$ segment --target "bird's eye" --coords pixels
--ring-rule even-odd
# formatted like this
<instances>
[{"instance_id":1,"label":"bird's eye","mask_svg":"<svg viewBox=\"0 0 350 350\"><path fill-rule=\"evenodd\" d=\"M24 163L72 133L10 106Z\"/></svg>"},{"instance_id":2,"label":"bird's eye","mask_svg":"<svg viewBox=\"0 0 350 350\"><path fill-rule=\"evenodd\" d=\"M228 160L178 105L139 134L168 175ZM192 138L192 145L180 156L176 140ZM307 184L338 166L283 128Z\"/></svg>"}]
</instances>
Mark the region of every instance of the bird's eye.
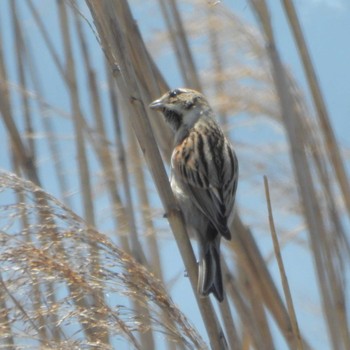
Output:
<instances>
[{"instance_id":1,"label":"bird's eye","mask_svg":"<svg viewBox=\"0 0 350 350\"><path fill-rule=\"evenodd\" d=\"M174 97L175 97L181 92L177 89L173 90L172 90L169 95L171 98Z\"/></svg>"}]
</instances>

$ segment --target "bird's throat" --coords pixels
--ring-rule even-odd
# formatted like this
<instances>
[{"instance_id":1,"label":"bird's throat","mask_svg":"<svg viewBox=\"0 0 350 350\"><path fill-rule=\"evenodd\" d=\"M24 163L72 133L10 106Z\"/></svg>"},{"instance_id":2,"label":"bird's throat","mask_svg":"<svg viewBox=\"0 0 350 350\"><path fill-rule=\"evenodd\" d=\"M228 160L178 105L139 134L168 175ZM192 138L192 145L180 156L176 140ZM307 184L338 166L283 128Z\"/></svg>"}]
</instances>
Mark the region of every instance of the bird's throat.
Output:
<instances>
[{"instance_id":1,"label":"bird's throat","mask_svg":"<svg viewBox=\"0 0 350 350\"><path fill-rule=\"evenodd\" d=\"M182 115L178 113L175 111L167 109L164 109L163 112L166 120L171 126L175 132L179 129L182 123Z\"/></svg>"}]
</instances>

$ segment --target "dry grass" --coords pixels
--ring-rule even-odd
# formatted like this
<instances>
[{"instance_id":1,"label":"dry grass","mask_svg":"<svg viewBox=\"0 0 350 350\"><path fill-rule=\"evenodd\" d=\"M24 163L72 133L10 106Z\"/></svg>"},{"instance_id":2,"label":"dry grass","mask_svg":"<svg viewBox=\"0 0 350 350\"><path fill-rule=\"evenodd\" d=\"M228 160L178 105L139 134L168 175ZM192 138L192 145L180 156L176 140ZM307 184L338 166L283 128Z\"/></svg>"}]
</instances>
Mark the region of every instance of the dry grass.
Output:
<instances>
[{"instance_id":1,"label":"dry grass","mask_svg":"<svg viewBox=\"0 0 350 350\"><path fill-rule=\"evenodd\" d=\"M281 61L265 1L250 1L261 31L249 25L222 5L193 0L185 4L170 0L144 3L145 16L162 16L165 27L145 43L142 20L136 25L131 10L136 11L139 2L100 0L44 2L28 0L22 8L15 0L2 5L1 19L6 16L12 20L0 23L0 110L3 119L2 144L7 151L0 165L6 172L0 173L0 347L8 349L35 348L49 349L116 348L129 346L136 349L276 349L281 342L291 349L311 349L314 341L297 321L299 308L292 301L294 286L289 281L282 262L284 246L295 246L313 259L321 310L332 349L350 349L347 304L346 268L350 250L345 225L349 211L349 186L343 163L291 1L283 2L296 39L315 106L314 116L294 78ZM242 200L232 228L233 240L224 245L226 301L217 307L208 299L199 299L196 293L197 270L195 256L167 179L166 168L171 154L173 134L160 117L148 110L147 105L167 89L174 72L179 74L184 85L202 90L208 95L224 128L233 139L241 164L240 190L257 204L251 206ZM165 211L183 261L176 261L176 274L182 275L184 265L193 289L184 286L179 303L190 296L199 308L180 310L168 295L172 293L165 246L172 240L169 228L161 218ZM285 296L271 276L270 266L276 255L261 253L256 239L270 233L263 189L263 174L269 178L270 192L266 186L270 223ZM250 135L261 128L269 137L260 139ZM166 58L168 72L160 73ZM48 23L46 16L56 21Z\"/></svg>"}]
</instances>

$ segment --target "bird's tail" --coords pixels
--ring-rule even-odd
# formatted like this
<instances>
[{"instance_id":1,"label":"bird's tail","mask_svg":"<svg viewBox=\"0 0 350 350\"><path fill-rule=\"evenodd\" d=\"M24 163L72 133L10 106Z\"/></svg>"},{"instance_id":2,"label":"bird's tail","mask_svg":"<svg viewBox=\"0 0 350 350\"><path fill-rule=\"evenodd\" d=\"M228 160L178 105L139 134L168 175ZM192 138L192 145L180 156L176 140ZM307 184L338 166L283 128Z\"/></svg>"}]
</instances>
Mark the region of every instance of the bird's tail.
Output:
<instances>
[{"instance_id":1,"label":"bird's tail","mask_svg":"<svg viewBox=\"0 0 350 350\"><path fill-rule=\"evenodd\" d=\"M222 302L224 297L223 292L223 285L221 268L220 257L220 237L219 237L206 243L204 250L199 262L198 292L202 296L207 296L212 292L216 298L220 302Z\"/></svg>"}]
</instances>

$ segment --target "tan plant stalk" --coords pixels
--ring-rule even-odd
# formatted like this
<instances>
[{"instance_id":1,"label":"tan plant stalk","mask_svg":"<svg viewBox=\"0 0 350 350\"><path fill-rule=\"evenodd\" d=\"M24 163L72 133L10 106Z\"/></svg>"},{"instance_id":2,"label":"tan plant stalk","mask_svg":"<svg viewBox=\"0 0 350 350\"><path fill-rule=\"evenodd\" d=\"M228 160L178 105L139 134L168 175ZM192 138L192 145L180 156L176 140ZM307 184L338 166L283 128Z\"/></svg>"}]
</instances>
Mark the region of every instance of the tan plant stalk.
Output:
<instances>
[{"instance_id":1,"label":"tan plant stalk","mask_svg":"<svg viewBox=\"0 0 350 350\"><path fill-rule=\"evenodd\" d=\"M116 232L119 239L124 250L129 253L130 249L127 234L129 228L126 211L123 205L118 191L117 180L117 174L115 170L115 165L109 147L109 141L106 134L106 129L103 115L102 114L102 108L96 79L96 75L91 64L88 48L81 26L81 19L75 11L74 13L76 26L77 30L85 68L89 83L89 91L91 98L91 108L93 113L97 135L95 138L84 121L84 130L87 134L101 164L106 185L111 198L113 209L113 217L115 222ZM110 88L110 95L113 112L116 113L116 108L114 108L114 97Z\"/></svg>"},{"instance_id":2,"label":"tan plant stalk","mask_svg":"<svg viewBox=\"0 0 350 350\"><path fill-rule=\"evenodd\" d=\"M293 340L290 321L286 310L283 304L280 296L273 282L263 258L249 229L245 227L238 215L237 215L234 221L232 231L236 237L236 241L233 248L237 255L238 263L242 270L242 275L246 276L243 283L244 286L248 281L250 288L254 288L257 292L261 294L261 297L276 321L276 322L289 345L292 344Z\"/></svg>"},{"instance_id":3,"label":"tan plant stalk","mask_svg":"<svg viewBox=\"0 0 350 350\"><path fill-rule=\"evenodd\" d=\"M284 292L291 321L292 326L294 335L296 340L296 346L297 350L303 350L303 346L298 324L293 303L291 294L286 274L284 267L280 249L276 231L273 216L269 188L268 180L266 176L264 176L264 182L265 192L268 210L268 215L271 233L273 241L274 249L281 277Z\"/></svg>"},{"instance_id":4,"label":"tan plant stalk","mask_svg":"<svg viewBox=\"0 0 350 350\"><path fill-rule=\"evenodd\" d=\"M11 328L10 318L9 313L9 309L6 304L6 293L7 295L6 284L5 286L0 271L0 283L2 286L0 289L0 323L0 327L1 333L5 335L0 341L0 344L3 344L5 347L10 348L14 348L15 341L14 340L13 334Z\"/></svg>"},{"instance_id":5,"label":"tan plant stalk","mask_svg":"<svg viewBox=\"0 0 350 350\"><path fill-rule=\"evenodd\" d=\"M299 54L303 63L304 70L316 109L324 139L325 139L329 159L332 164L339 183L348 212L349 217L350 215L350 189L349 182L336 139L331 123L330 123L327 109L318 81L304 37L302 30L293 2L290 0L283 0L283 5L296 42Z\"/></svg>"},{"instance_id":6,"label":"tan plant stalk","mask_svg":"<svg viewBox=\"0 0 350 350\"><path fill-rule=\"evenodd\" d=\"M180 72L183 76L186 87L192 88L201 91L201 86L191 51L189 45L188 40L178 9L177 5L175 0L166 1L164 0L158 0L169 33L178 63L180 68Z\"/></svg>"},{"instance_id":7,"label":"tan plant stalk","mask_svg":"<svg viewBox=\"0 0 350 350\"><path fill-rule=\"evenodd\" d=\"M8 82L6 68L4 64L2 45L1 46L2 41L0 39L0 82L1 80L0 89L0 110L8 132L14 152L14 156L16 159L26 177L38 185L40 185L40 182L37 170L29 151L18 130L13 118L10 102L10 91L8 88ZM51 221L50 211L45 210L38 211L38 220L43 223L50 225ZM45 207L45 198L38 193L34 193L35 197L36 203ZM60 329L57 327L52 330L51 333L54 339L58 339L60 336ZM53 287L52 283L47 283L46 286L49 292L49 299L53 300ZM45 327L40 332L42 339L46 336ZM52 314L51 317L54 322L57 319L55 314ZM42 292L38 292L35 296L37 301L39 298L39 294ZM39 307L39 304L34 306Z\"/></svg>"},{"instance_id":8,"label":"tan plant stalk","mask_svg":"<svg viewBox=\"0 0 350 350\"><path fill-rule=\"evenodd\" d=\"M212 349L222 349L226 348L226 343L218 321L213 311L209 300L201 299L197 296L196 288L198 273L195 258L179 211L171 190L152 132L147 115L138 86L136 73L127 54L129 50L125 35L121 29L117 19L114 6L111 1L96 1L88 0L87 3L94 19L95 24L100 37L103 48L111 67L115 73L116 80L121 94L125 101L129 101L130 113L133 128L142 149L166 211L169 222L173 231L188 273L190 278L191 284L197 300L211 343Z\"/></svg>"},{"instance_id":9,"label":"tan plant stalk","mask_svg":"<svg viewBox=\"0 0 350 350\"><path fill-rule=\"evenodd\" d=\"M146 186L143 164L137 142L129 121L127 118L125 127L127 132L128 147L128 151L130 162L130 169L135 178L138 192L138 197L140 200L139 204L141 208L144 237L147 243L148 249L148 259L152 270L158 278L164 281L163 271L159 254L159 249L158 240L156 236L156 231L152 219L152 211Z\"/></svg>"},{"instance_id":10,"label":"tan plant stalk","mask_svg":"<svg viewBox=\"0 0 350 350\"><path fill-rule=\"evenodd\" d=\"M122 181L126 199L126 214L128 221L129 230L128 232L132 254L137 261L144 266L149 267L146 257L139 240L134 212L134 206L131 195L130 183L127 166L127 161L128 157L122 141L122 134L120 122L120 108L114 115L113 119L115 128L116 141L118 152L118 162L121 173ZM142 346L151 349L155 347L154 339L151 330L140 334ZM151 329L151 324L150 313L146 305L145 307L140 307L140 305L135 305L136 309L139 314L143 313L146 315L145 320L145 326ZM112 90L113 81L110 81L110 84L109 88ZM116 103L116 97L113 102Z\"/></svg>"},{"instance_id":11,"label":"tan plant stalk","mask_svg":"<svg viewBox=\"0 0 350 350\"><path fill-rule=\"evenodd\" d=\"M129 178L127 166L127 162L128 158L122 139L122 133L120 117L120 109L113 116L117 149L118 154L117 155L119 167L121 174L122 181L126 199L126 214L128 219L129 225L129 234L131 245L132 252L136 259L142 264L146 266L148 265L146 258L140 243L136 227L136 222L134 212L134 206L133 201L131 195L131 191ZM114 103L116 103L116 94L114 94ZM110 89L113 89L112 85L110 85ZM113 84L112 80L110 84Z\"/></svg>"},{"instance_id":12,"label":"tan plant stalk","mask_svg":"<svg viewBox=\"0 0 350 350\"><path fill-rule=\"evenodd\" d=\"M164 278L162 266L159 254L159 247L153 222L151 216L151 210L144 175L143 165L136 139L129 121L127 118L125 127L127 132L129 165L131 173L134 175L138 192L138 197L140 201L139 206L141 206L142 220L143 225L141 230L144 234L144 239L147 243L148 259L148 263L152 272L160 279L164 282ZM176 348L183 348L183 344L178 343L176 344L167 338L168 342L166 347L170 350L176 350ZM162 318L165 324L172 324L172 320L168 317L166 313L162 313Z\"/></svg>"},{"instance_id":13,"label":"tan plant stalk","mask_svg":"<svg viewBox=\"0 0 350 350\"><path fill-rule=\"evenodd\" d=\"M114 3L115 10L119 14L118 18L123 31L128 33L127 39L129 50L129 54L132 59L139 81L139 87L141 94L145 101L151 101L160 96L165 91L170 90L159 70L151 58L142 39L141 34L136 26L129 7L127 1L119 1ZM150 122L163 156L166 161L169 161L172 150L172 142L168 141L173 139L173 131L168 127L162 118L149 118Z\"/></svg>"},{"instance_id":14,"label":"tan plant stalk","mask_svg":"<svg viewBox=\"0 0 350 350\"><path fill-rule=\"evenodd\" d=\"M16 156L19 160L22 168L28 178L35 183L40 184L40 181L33 160L28 151L23 141L14 121L12 116L12 112L9 100L10 92L8 87L8 83L6 71L4 64L3 52L1 43L0 39L0 105L0 109L4 122L9 134Z\"/></svg>"},{"instance_id":15,"label":"tan plant stalk","mask_svg":"<svg viewBox=\"0 0 350 350\"><path fill-rule=\"evenodd\" d=\"M25 65L23 60L24 42L16 12L15 1L10 3L11 7L11 11L13 26L13 30L15 34L16 60L16 66L18 70L19 82L21 86L25 89L27 89L27 80L25 72ZM35 153L34 132L32 122L32 117L29 106L29 101L27 95L23 94L21 97L22 113L24 117L25 133L24 137L28 145L28 149L33 160L35 163Z\"/></svg>"},{"instance_id":16,"label":"tan plant stalk","mask_svg":"<svg viewBox=\"0 0 350 350\"><path fill-rule=\"evenodd\" d=\"M22 191L16 189L15 192L17 202L22 204L20 216L21 226L22 230L27 230L30 226L30 220L28 216L28 212L26 206L27 201ZM33 282L32 287L31 293L33 296L33 306L34 310L39 311L41 306L41 293L37 279L36 275L32 275ZM39 338L41 341L45 341L46 337L45 326L45 321L41 314L38 318L38 325L37 329ZM20 174L21 170L19 162L14 153L12 153L12 161L13 169L16 174ZM28 232L28 234L25 238L26 242L30 243L33 239L32 232Z\"/></svg>"},{"instance_id":17,"label":"tan plant stalk","mask_svg":"<svg viewBox=\"0 0 350 350\"><path fill-rule=\"evenodd\" d=\"M242 345L241 346L241 341L236 327L234 321L229 302L227 298L227 296L219 305L221 317L222 318L225 332L228 342L229 348L232 350L240 350ZM226 264L225 267L226 269Z\"/></svg>"},{"instance_id":18,"label":"tan plant stalk","mask_svg":"<svg viewBox=\"0 0 350 350\"><path fill-rule=\"evenodd\" d=\"M82 205L84 209L84 217L89 225L95 227L95 211L93 201L91 183L91 179L85 145L85 140L83 132L82 114L80 106L79 97L75 72L76 70L69 30L69 23L66 8L63 1L58 0L58 6L61 31L64 47L64 51L66 62L66 72L65 76L71 102L72 111L77 153L78 169L82 199ZM105 344L109 344L108 334L104 329L89 327L85 327L85 331L91 340L98 334L101 341ZM96 271L100 270L98 252L93 245L91 253L96 263L91 267ZM102 294L98 295L94 292L90 297L93 299L90 304L95 305L100 304L103 298ZM91 302L87 299L83 302L88 304ZM74 284L71 288L75 288Z\"/></svg>"},{"instance_id":19,"label":"tan plant stalk","mask_svg":"<svg viewBox=\"0 0 350 350\"><path fill-rule=\"evenodd\" d=\"M30 98L37 101L41 114L44 127L52 157L57 175L57 180L61 190L65 202L70 203L70 198L65 195L68 193L68 186L64 169L63 170L64 165L59 151L59 147L53 136L54 132L52 124L49 118L46 117L48 105L43 99L42 96L44 96L42 87L39 80L39 76L37 66L32 54L29 49L26 41L24 40L22 24L18 19L18 10L16 1L11 1L11 10L13 14L13 22L15 24L15 31L18 38L16 42L18 62L18 66L24 66L28 68L27 71L23 71L23 67L18 69L21 71L20 76L24 76L20 79L21 83L19 90L25 104L26 115L30 112L28 104ZM47 34L42 23L40 18L37 13L35 8L31 2L27 2L33 14L35 19L38 23L39 28ZM27 89L24 78L26 73L29 75L36 92L35 99L32 92ZM34 155L34 138L33 131L30 131L30 136L33 140L29 140L30 153ZM54 51L53 46L50 41L48 44L52 50L51 54L55 57L56 53ZM25 118L28 119L29 115ZM30 126L29 129L33 130Z\"/></svg>"},{"instance_id":20,"label":"tan plant stalk","mask_svg":"<svg viewBox=\"0 0 350 350\"><path fill-rule=\"evenodd\" d=\"M47 47L58 69L62 76L63 77L65 77L66 72L60 60L52 42L50 39L48 33L50 32L45 28L44 24L31 0L28 0L28 5L31 12L39 28L44 40Z\"/></svg>"},{"instance_id":21,"label":"tan plant stalk","mask_svg":"<svg viewBox=\"0 0 350 350\"><path fill-rule=\"evenodd\" d=\"M242 296L242 294L237 288L240 284L234 277L231 273L227 278L228 284L227 293L233 301L237 311L239 313L241 322L243 326L243 332L245 336L242 339L242 346L244 350L245 342L249 338L249 344L253 344L255 349L259 349L260 344L261 344L259 331L256 327L256 323L254 319L254 315L253 313Z\"/></svg>"},{"instance_id":22,"label":"tan plant stalk","mask_svg":"<svg viewBox=\"0 0 350 350\"><path fill-rule=\"evenodd\" d=\"M315 190L307 160L305 153L303 149L304 145L302 138L301 125L299 121L298 115L295 111L294 101L289 89L287 77L276 47L268 10L265 1L258 1L252 0L251 2L256 12L267 39L268 45L268 53L270 60L272 73L276 88L280 101L283 119L291 148L291 153L294 164L294 168L308 228L319 284L322 294L323 309L325 314L332 343L335 349L340 349L343 339L340 331L342 328L336 306L335 293L332 293L332 289L339 290L339 284L337 287L336 278L333 266L329 256L329 247L323 245L326 236L324 222L316 196Z\"/></svg>"},{"instance_id":23,"label":"tan plant stalk","mask_svg":"<svg viewBox=\"0 0 350 350\"><path fill-rule=\"evenodd\" d=\"M66 9L63 1L59 0L58 5L60 23L62 36L63 40L66 63L66 83L70 93L72 111L77 153L78 166L84 212L84 216L89 224L93 226L95 225L95 212L93 202L91 184L91 179L85 146L84 133L83 135L84 124L82 124L82 114L80 106L79 97L75 72L76 72L76 65L74 59L69 31L69 24Z\"/></svg>"},{"instance_id":24,"label":"tan plant stalk","mask_svg":"<svg viewBox=\"0 0 350 350\"><path fill-rule=\"evenodd\" d=\"M210 53L212 56L213 67L214 73L214 86L216 97L219 99L222 95L224 91L224 77L223 64L218 39L217 20L218 22L218 12L215 7L208 7L206 8L206 12L208 24L208 33L210 48ZM227 121L227 115L223 102L218 107L219 118L222 125L226 125Z\"/></svg>"}]
</instances>

